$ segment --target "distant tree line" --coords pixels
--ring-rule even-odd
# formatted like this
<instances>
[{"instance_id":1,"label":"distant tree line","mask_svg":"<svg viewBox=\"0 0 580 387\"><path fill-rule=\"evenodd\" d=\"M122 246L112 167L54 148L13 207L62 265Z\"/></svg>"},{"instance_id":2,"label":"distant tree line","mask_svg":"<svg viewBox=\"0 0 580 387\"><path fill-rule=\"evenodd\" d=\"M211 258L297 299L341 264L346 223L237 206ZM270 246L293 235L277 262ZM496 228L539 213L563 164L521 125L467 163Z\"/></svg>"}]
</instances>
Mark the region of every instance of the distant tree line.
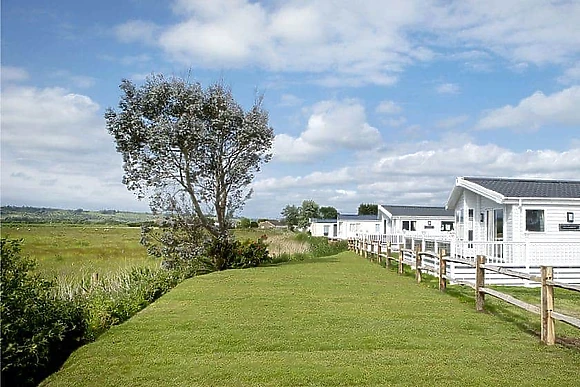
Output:
<instances>
[{"instance_id":1,"label":"distant tree line","mask_svg":"<svg viewBox=\"0 0 580 387\"><path fill-rule=\"evenodd\" d=\"M292 205L289 204L284 207L281 213L285 222L291 227L306 228L310 223L310 219L316 218L319 219L336 219L338 215L338 212L336 208L331 206L320 206L313 200L304 200L300 206ZM378 205L369 203L361 203L358 208L358 215L378 215Z\"/></svg>"},{"instance_id":2,"label":"distant tree line","mask_svg":"<svg viewBox=\"0 0 580 387\"><path fill-rule=\"evenodd\" d=\"M304 200L301 206L291 205L286 205L281 212L284 220L290 227L295 227L304 228L308 226L310 222L310 219L315 218L336 219L338 214L336 208L329 206L320 206L313 200Z\"/></svg>"}]
</instances>

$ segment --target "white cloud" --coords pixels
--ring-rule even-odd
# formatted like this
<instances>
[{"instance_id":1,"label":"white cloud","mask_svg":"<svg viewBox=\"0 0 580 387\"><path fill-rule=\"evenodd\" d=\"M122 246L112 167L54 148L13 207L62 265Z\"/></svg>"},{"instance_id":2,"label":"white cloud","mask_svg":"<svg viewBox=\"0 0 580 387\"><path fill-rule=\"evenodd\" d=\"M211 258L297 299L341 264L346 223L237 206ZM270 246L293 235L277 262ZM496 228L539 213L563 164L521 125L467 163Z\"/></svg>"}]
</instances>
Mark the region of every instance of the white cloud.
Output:
<instances>
[{"instance_id":1,"label":"white cloud","mask_svg":"<svg viewBox=\"0 0 580 387\"><path fill-rule=\"evenodd\" d=\"M460 88L457 84L449 83L445 83L437 86L436 89L437 93L442 94L457 94L460 92Z\"/></svg>"},{"instance_id":2,"label":"white cloud","mask_svg":"<svg viewBox=\"0 0 580 387\"><path fill-rule=\"evenodd\" d=\"M376 111L377 113L388 114L395 114L399 113L403 110L402 109L396 102L389 100L385 100L380 102L378 106L376 107Z\"/></svg>"},{"instance_id":3,"label":"white cloud","mask_svg":"<svg viewBox=\"0 0 580 387\"><path fill-rule=\"evenodd\" d=\"M48 88L40 89L32 87L17 87L5 88L2 93L3 101L3 110L2 119L3 135L2 139L5 144L20 148L43 150L48 149L86 149L94 146L93 141L97 138L106 138L102 125L98 135L94 133L95 126L102 122L95 117L100 107L87 96L71 93L61 88Z\"/></svg>"},{"instance_id":4,"label":"white cloud","mask_svg":"<svg viewBox=\"0 0 580 387\"><path fill-rule=\"evenodd\" d=\"M469 116L465 115L461 115L459 116L449 117L438 121L435 123L435 127L440 128L446 129L450 129L458 126L466 122L469 118Z\"/></svg>"},{"instance_id":5,"label":"white cloud","mask_svg":"<svg viewBox=\"0 0 580 387\"><path fill-rule=\"evenodd\" d=\"M281 95L279 104L277 105L280 106L289 107L301 105L303 101L302 99L292 94L286 94L288 93Z\"/></svg>"},{"instance_id":6,"label":"white cloud","mask_svg":"<svg viewBox=\"0 0 580 387\"><path fill-rule=\"evenodd\" d=\"M2 89L2 203L76 208L81 203L94 209L109 208L112 203L122 204L123 208L146 209L145 204L139 204L121 183L122 167L121 157L115 153L112 138L106 133L100 107L89 96L71 93L64 88L40 88L13 86Z\"/></svg>"},{"instance_id":7,"label":"white cloud","mask_svg":"<svg viewBox=\"0 0 580 387\"><path fill-rule=\"evenodd\" d=\"M1 66L0 71L2 83L7 82L15 82L27 80L29 76L28 72L24 68L11 66Z\"/></svg>"},{"instance_id":8,"label":"white cloud","mask_svg":"<svg viewBox=\"0 0 580 387\"><path fill-rule=\"evenodd\" d=\"M126 42L141 41L158 45L171 58L186 65L224 69L252 65L276 72L307 72L320 75L316 82L329 86L391 85L397 81L400 72L410 65L443 57L463 62L467 67L480 71L488 71L494 56L506 59L507 67L516 68L530 64L560 64L575 60L580 49L580 34L574 34L580 15L580 3L567 1L555 2L521 0L481 2L467 1L444 2L415 0L392 0L387 5L382 1L366 1L362 4L345 0L324 0L308 3L298 0L282 2L255 2L248 0L176 0L173 7L178 23L164 26L141 20L132 20L116 27L115 32L119 39ZM449 50L457 52L450 55L442 54ZM462 52L458 47L467 47Z\"/></svg>"},{"instance_id":9,"label":"white cloud","mask_svg":"<svg viewBox=\"0 0 580 387\"><path fill-rule=\"evenodd\" d=\"M355 160L347 159L338 169L322 172L314 172L304 176L289 175L256 180L254 184L255 198L247 206L254 211L258 211L258 202L267 200L269 209L264 208L264 215L271 214L273 208L281 209L287 204L298 204L305 198L311 198L323 205L331 205L346 213L355 212L360 202L370 202L390 204L427 205L444 205L457 176L489 176L523 178L580 179L580 148L576 145L565 151L542 149L518 152L493 144L478 144L465 136L450 133L437 141L414 142L395 144L390 151L371 152Z\"/></svg>"},{"instance_id":10,"label":"white cloud","mask_svg":"<svg viewBox=\"0 0 580 387\"><path fill-rule=\"evenodd\" d=\"M382 122L389 126L394 127L399 127L407 123L407 121L406 117L402 116L401 116L397 118L391 118L384 120L382 120Z\"/></svg>"},{"instance_id":11,"label":"white cloud","mask_svg":"<svg viewBox=\"0 0 580 387\"><path fill-rule=\"evenodd\" d=\"M295 138L285 134L277 134L275 138L273 146L273 154L276 160L287 162L305 162L313 160L316 156L325 153L325 148L310 144L301 137Z\"/></svg>"},{"instance_id":12,"label":"white cloud","mask_svg":"<svg viewBox=\"0 0 580 387\"><path fill-rule=\"evenodd\" d=\"M78 88L89 88L95 85L96 79L90 76L82 75L76 75L66 70L60 70L51 74L52 77L61 79L74 86Z\"/></svg>"},{"instance_id":13,"label":"white cloud","mask_svg":"<svg viewBox=\"0 0 580 387\"><path fill-rule=\"evenodd\" d=\"M527 62L539 65L549 63L563 63L576 56L580 48L579 34L569 33L576 30L580 14L580 3L573 1L550 2L539 0L513 0L509 1L491 0L486 2L462 1L441 3L428 8L430 16L424 20L425 28L434 30L438 38L438 44L455 45L466 45L477 50L483 49L505 58L514 63Z\"/></svg>"},{"instance_id":14,"label":"white cloud","mask_svg":"<svg viewBox=\"0 0 580 387\"><path fill-rule=\"evenodd\" d=\"M117 27L117 34L123 41L134 41L142 32L144 41L154 40L172 59L185 64L213 68L238 68L245 65L256 65L271 71L305 71L321 75L316 82L328 86L360 86L368 84L392 85L397 79L397 73L410 63L429 60L434 56L428 47L413 44L406 39L403 27L417 19L417 15L423 12L420 5L402 0L394 2L388 14L376 12L376 4L368 3L361 5L345 1L340 4L329 1L322 1L309 4L298 1L268 4L241 0L207 2L195 0L179 0L173 8L180 22L162 28L157 36L156 25L143 21L132 21ZM337 73L345 76L336 77Z\"/></svg>"},{"instance_id":15,"label":"white cloud","mask_svg":"<svg viewBox=\"0 0 580 387\"><path fill-rule=\"evenodd\" d=\"M155 23L139 20L131 20L115 27L114 32L116 36L121 42L128 43L141 41L147 43L154 43L157 39L157 34L160 28Z\"/></svg>"},{"instance_id":16,"label":"white cloud","mask_svg":"<svg viewBox=\"0 0 580 387\"><path fill-rule=\"evenodd\" d=\"M310 115L306 128L297 138L284 134L277 135L274 144L274 158L285 161L305 161L310 160L314 157L339 149L355 150L372 149L382 143L380 132L367 123L365 109L358 101L350 99L340 101L332 100L319 102L310 109Z\"/></svg>"},{"instance_id":17,"label":"white cloud","mask_svg":"<svg viewBox=\"0 0 580 387\"><path fill-rule=\"evenodd\" d=\"M580 61L575 63L572 67L567 68L564 72L562 76L558 77L558 82L564 84L570 84L580 82Z\"/></svg>"},{"instance_id":18,"label":"white cloud","mask_svg":"<svg viewBox=\"0 0 580 387\"><path fill-rule=\"evenodd\" d=\"M476 129L490 129L509 128L521 130L536 130L545 125L580 125L580 86L574 86L547 96L539 90L533 94L521 100L517 106L508 105L497 109L486 112L476 125Z\"/></svg>"}]
</instances>

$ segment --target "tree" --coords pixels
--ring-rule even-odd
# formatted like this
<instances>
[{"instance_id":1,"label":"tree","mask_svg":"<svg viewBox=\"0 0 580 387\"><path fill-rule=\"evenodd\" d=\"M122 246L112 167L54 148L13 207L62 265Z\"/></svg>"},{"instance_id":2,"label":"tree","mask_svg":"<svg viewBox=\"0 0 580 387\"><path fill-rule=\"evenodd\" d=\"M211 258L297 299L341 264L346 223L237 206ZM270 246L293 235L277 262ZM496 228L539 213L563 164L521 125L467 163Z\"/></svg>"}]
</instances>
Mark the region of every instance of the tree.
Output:
<instances>
[{"instance_id":1,"label":"tree","mask_svg":"<svg viewBox=\"0 0 580 387\"><path fill-rule=\"evenodd\" d=\"M304 200L302 203L299 219L298 226L303 228L308 226L311 218L320 218L319 209L319 205L315 201L311 200Z\"/></svg>"},{"instance_id":2,"label":"tree","mask_svg":"<svg viewBox=\"0 0 580 387\"><path fill-rule=\"evenodd\" d=\"M251 224L251 220L249 218L243 217L239 220L238 227L239 228L250 228Z\"/></svg>"},{"instance_id":3,"label":"tree","mask_svg":"<svg viewBox=\"0 0 580 387\"><path fill-rule=\"evenodd\" d=\"M336 219L337 217L338 212L337 212L336 208L335 208L331 206L322 206L324 207L320 207L319 212L321 218L328 219Z\"/></svg>"},{"instance_id":4,"label":"tree","mask_svg":"<svg viewBox=\"0 0 580 387\"><path fill-rule=\"evenodd\" d=\"M378 213L378 205L376 204L369 204L361 203L358 208L358 215L377 215Z\"/></svg>"},{"instance_id":5,"label":"tree","mask_svg":"<svg viewBox=\"0 0 580 387\"><path fill-rule=\"evenodd\" d=\"M262 97L257 98L252 107L246 112L235 100L230 89L219 82L204 89L197 83L191 83L179 78L166 79L161 75L149 76L142 87L138 87L128 80L123 80L120 86L122 93L118 111L108 108L105 115L107 130L114 137L118 152L122 153L124 164L124 184L140 198L149 197L152 211L194 218L215 238L227 237L228 220L241 208L252 193L248 187L262 163L268 162L271 158L270 150L273 142L273 130L268 123L268 114L262 107ZM208 217L208 212L216 216L216 223Z\"/></svg>"},{"instance_id":6,"label":"tree","mask_svg":"<svg viewBox=\"0 0 580 387\"><path fill-rule=\"evenodd\" d=\"M300 216L300 208L295 206L296 205L286 205L282 211L281 212L281 216L282 214L284 220L289 227L296 226L298 225Z\"/></svg>"}]
</instances>

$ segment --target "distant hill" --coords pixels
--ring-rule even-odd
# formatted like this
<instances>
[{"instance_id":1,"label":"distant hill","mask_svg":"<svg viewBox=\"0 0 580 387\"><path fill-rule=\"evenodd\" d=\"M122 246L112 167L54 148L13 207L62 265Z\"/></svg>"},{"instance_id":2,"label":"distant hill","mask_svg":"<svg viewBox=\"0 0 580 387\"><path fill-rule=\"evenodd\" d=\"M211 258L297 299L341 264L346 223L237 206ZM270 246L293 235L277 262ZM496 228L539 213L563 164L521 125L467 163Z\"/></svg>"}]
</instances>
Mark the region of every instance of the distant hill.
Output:
<instances>
[{"instance_id":1,"label":"distant hill","mask_svg":"<svg viewBox=\"0 0 580 387\"><path fill-rule=\"evenodd\" d=\"M156 218L154 214L121 211L106 209L98 211L88 211L81 209L69 210L50 208L43 208L23 206L24 207L10 206L2 206L0 209L0 222L5 223L43 223L96 224L124 224L137 226L145 222L153 222Z\"/></svg>"}]
</instances>

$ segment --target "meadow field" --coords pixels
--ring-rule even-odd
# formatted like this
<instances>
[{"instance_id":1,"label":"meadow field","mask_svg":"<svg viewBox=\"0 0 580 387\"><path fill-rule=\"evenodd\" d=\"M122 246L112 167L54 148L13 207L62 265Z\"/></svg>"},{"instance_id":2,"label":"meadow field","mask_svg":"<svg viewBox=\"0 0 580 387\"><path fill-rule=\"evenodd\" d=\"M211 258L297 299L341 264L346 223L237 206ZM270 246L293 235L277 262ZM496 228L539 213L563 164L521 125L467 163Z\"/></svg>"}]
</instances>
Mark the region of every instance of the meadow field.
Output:
<instances>
[{"instance_id":1,"label":"meadow field","mask_svg":"<svg viewBox=\"0 0 580 387\"><path fill-rule=\"evenodd\" d=\"M44 381L41 386L153 386L291 386L394 385L413 386L430 385L461 386L484 385L505 386L534 385L577 386L580 369L580 350L558 345L551 348L540 344L537 337L522 330L519 325L490 313L477 313L471 304L425 285L417 285L411 277L398 275L349 252L333 256L252 269L217 272L187 280L122 325L113 327L96 341L81 348L72 354L61 370Z\"/></svg>"},{"instance_id":2,"label":"meadow field","mask_svg":"<svg viewBox=\"0 0 580 387\"><path fill-rule=\"evenodd\" d=\"M104 225L37 224L9 224L2 226L2 237L23 239L23 253L35 259L38 263L38 271L48 278L69 279L82 278L98 272L100 277L105 277L119 271L136 267L156 268L160 264L159 260L147 255L146 248L140 242L140 227L132 227ZM248 229L233 231L238 239L250 239L255 240L263 235L267 235L268 250L272 256L303 254L307 254L311 248L310 243L295 238L296 234L286 230L268 230Z\"/></svg>"},{"instance_id":3,"label":"meadow field","mask_svg":"<svg viewBox=\"0 0 580 387\"><path fill-rule=\"evenodd\" d=\"M2 236L10 238L23 239L22 249L24 254L34 258L38 263L37 270L44 276L48 278L68 278L73 279L97 273L101 276L107 276L120 270L135 267L157 267L159 262L148 256L145 247L140 244L140 227L130 227L94 225L43 224L39 225L12 224L2 226Z\"/></svg>"}]
</instances>

